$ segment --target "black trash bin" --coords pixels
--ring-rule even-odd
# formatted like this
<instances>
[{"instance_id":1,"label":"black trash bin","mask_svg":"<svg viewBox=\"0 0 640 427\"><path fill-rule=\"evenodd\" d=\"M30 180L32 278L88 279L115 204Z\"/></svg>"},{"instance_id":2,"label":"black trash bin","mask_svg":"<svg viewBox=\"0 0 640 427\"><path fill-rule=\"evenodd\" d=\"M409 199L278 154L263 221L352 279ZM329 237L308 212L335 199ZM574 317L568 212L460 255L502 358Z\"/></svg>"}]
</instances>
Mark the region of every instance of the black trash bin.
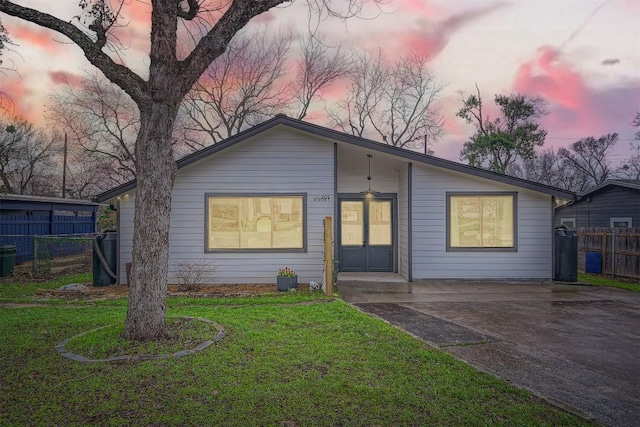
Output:
<instances>
[{"instance_id":1,"label":"black trash bin","mask_svg":"<svg viewBox=\"0 0 640 427\"><path fill-rule=\"evenodd\" d=\"M95 237L97 243L94 245L93 264L93 286L108 286L115 283L116 279L112 278L107 272L100 259L96 250L96 246L103 256L109 269L114 273L116 273L117 258L117 234L114 232L108 232L106 233Z\"/></svg>"},{"instance_id":2,"label":"black trash bin","mask_svg":"<svg viewBox=\"0 0 640 427\"><path fill-rule=\"evenodd\" d=\"M568 282L576 282L578 279L578 244L577 233L573 230L569 230L565 228L557 228L555 232L555 263L554 280Z\"/></svg>"},{"instance_id":3,"label":"black trash bin","mask_svg":"<svg viewBox=\"0 0 640 427\"><path fill-rule=\"evenodd\" d=\"M0 277L7 277L13 274L15 264L16 254L16 246L12 245L0 245Z\"/></svg>"}]
</instances>

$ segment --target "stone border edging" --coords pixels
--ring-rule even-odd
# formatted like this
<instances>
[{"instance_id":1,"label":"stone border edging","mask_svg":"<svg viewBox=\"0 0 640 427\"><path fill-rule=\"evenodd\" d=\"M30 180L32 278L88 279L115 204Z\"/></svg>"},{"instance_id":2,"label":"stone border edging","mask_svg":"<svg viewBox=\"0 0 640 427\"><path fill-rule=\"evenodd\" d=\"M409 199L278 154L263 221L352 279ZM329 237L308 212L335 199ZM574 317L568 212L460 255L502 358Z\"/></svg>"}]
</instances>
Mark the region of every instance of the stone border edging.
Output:
<instances>
[{"instance_id":1,"label":"stone border edging","mask_svg":"<svg viewBox=\"0 0 640 427\"><path fill-rule=\"evenodd\" d=\"M58 354L63 357L71 360L83 363L113 362L128 361L137 361L154 360L183 357L203 350L212 344L221 341L226 334L224 327L208 319L198 317L186 316L173 316L175 317L193 320L198 320L212 325L219 331L213 339L205 341L193 348L179 351L171 354L145 355L129 355L117 356L104 359L90 359L81 355L66 351L65 346L70 341L96 331L113 326L114 324L108 325L84 332L73 337L65 339L55 347Z\"/></svg>"}]
</instances>

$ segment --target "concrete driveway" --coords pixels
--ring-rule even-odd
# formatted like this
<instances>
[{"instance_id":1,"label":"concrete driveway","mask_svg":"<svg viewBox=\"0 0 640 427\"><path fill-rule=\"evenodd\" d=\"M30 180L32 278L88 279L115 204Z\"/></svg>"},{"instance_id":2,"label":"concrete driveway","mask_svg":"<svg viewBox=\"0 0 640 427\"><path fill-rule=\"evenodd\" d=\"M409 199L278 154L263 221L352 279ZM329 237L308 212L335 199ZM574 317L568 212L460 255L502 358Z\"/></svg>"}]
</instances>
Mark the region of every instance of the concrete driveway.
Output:
<instances>
[{"instance_id":1,"label":"concrete driveway","mask_svg":"<svg viewBox=\"0 0 640 427\"><path fill-rule=\"evenodd\" d=\"M640 293L607 288L547 283L453 281L385 282L368 282L340 279L337 286L343 299L366 312L376 315L484 371L493 374L567 409L610 426L640 426Z\"/></svg>"}]
</instances>

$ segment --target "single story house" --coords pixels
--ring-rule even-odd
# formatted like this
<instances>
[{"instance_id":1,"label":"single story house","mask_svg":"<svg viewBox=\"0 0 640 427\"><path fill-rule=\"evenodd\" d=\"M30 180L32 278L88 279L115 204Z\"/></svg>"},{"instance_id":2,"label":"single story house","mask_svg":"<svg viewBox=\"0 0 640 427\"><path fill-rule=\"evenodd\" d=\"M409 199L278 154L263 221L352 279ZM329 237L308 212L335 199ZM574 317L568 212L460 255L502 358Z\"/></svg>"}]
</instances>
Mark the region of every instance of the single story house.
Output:
<instances>
[{"instance_id":1,"label":"single story house","mask_svg":"<svg viewBox=\"0 0 640 427\"><path fill-rule=\"evenodd\" d=\"M185 157L177 162L178 170L172 197L170 244L170 282L177 282L175 275L179 264L196 260L215 265L203 282L212 283L274 283L278 269L287 266L296 270L301 282L321 281L323 269L323 219L333 216L334 254L341 272L395 272L409 281L428 278L501 279L550 279L553 275L553 235L555 198L575 199L574 193L372 141L281 115L273 118L226 140ZM136 182L132 181L100 195L97 200L115 205L118 213L118 274L121 283L126 283L125 266L131 259Z\"/></svg>"},{"instance_id":2,"label":"single story house","mask_svg":"<svg viewBox=\"0 0 640 427\"><path fill-rule=\"evenodd\" d=\"M589 227L605 227L628 228L640 226L640 180L609 180L583 193L575 201L556 207L556 225L562 224L570 228Z\"/></svg>"}]
</instances>

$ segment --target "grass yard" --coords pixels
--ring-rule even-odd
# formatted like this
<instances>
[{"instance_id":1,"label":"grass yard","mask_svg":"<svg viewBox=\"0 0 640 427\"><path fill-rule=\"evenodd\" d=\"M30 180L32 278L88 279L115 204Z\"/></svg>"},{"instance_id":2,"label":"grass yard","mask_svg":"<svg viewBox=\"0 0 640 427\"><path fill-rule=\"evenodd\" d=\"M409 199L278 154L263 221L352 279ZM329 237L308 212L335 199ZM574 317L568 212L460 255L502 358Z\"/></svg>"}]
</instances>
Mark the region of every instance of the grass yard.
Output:
<instances>
[{"instance_id":1,"label":"grass yard","mask_svg":"<svg viewBox=\"0 0 640 427\"><path fill-rule=\"evenodd\" d=\"M582 273L578 273L578 281L580 282L589 284L593 286L605 286L628 290L636 292L640 292L640 281L630 279L618 278L612 278L611 276Z\"/></svg>"},{"instance_id":2,"label":"grass yard","mask_svg":"<svg viewBox=\"0 0 640 427\"><path fill-rule=\"evenodd\" d=\"M122 324L126 308L125 300L85 301L40 301L34 296L36 288L57 287L65 281L86 281L82 276L34 285L0 283L0 426L106 425L175 426L346 426L516 425L521 426L591 425L590 423L549 405L528 393L476 370L442 352L433 349L380 320L369 317L337 299L328 300L324 295L303 293L232 299L168 298L168 315L204 317L224 326L228 335L219 343L188 357L140 362L83 364L59 357L54 348L62 340L102 326Z\"/></svg>"}]
</instances>

